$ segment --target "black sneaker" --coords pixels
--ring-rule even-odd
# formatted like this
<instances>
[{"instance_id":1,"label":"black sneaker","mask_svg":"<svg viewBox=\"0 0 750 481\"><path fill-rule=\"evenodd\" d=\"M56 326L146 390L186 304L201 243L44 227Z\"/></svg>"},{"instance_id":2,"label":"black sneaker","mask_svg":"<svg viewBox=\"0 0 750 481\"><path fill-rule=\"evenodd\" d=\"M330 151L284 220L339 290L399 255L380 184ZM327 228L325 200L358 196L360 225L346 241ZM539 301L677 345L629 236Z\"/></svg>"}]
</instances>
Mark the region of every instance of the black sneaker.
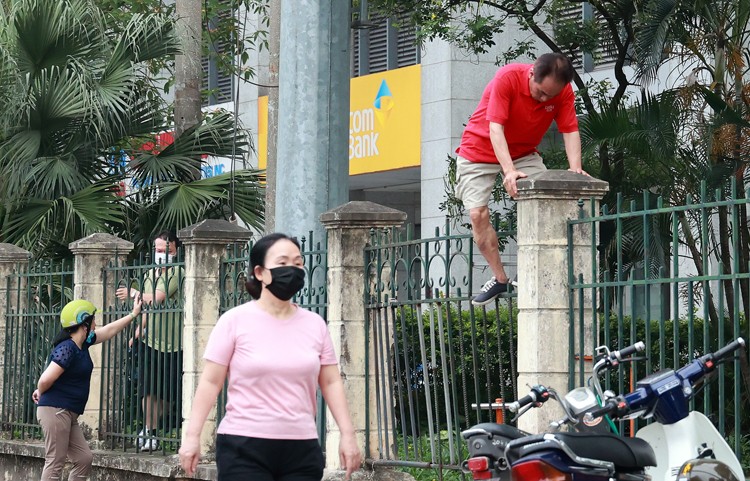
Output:
<instances>
[{"instance_id":1,"label":"black sneaker","mask_svg":"<svg viewBox=\"0 0 750 481\"><path fill-rule=\"evenodd\" d=\"M471 303L474 305L480 305L480 306L488 304L494 300L498 296L508 290L508 284L500 283L493 277L483 285L480 293L472 299Z\"/></svg>"}]
</instances>

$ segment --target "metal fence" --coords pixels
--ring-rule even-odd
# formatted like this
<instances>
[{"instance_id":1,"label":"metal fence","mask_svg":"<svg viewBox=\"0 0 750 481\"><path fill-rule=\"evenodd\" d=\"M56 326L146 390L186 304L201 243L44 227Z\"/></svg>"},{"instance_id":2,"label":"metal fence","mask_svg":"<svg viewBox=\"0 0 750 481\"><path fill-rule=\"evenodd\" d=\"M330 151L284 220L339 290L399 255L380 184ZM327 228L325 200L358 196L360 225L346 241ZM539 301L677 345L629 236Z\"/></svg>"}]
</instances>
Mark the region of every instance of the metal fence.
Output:
<instances>
[{"instance_id":1,"label":"metal fence","mask_svg":"<svg viewBox=\"0 0 750 481\"><path fill-rule=\"evenodd\" d=\"M325 319L327 312L327 246L326 239L321 242L315 240L312 231L307 236L299 237L306 275L305 286L301 292L294 297L293 301L302 307L315 312ZM243 244L234 244L227 247L226 255L220 266L220 315L232 308L247 302L252 299L245 289L246 272L250 262L249 255L253 245L253 241ZM321 397L318 393L318 412L316 417L319 438L323 447L325 447L325 406ZM217 426L225 414L226 404L226 384L217 401Z\"/></svg>"},{"instance_id":2,"label":"metal fence","mask_svg":"<svg viewBox=\"0 0 750 481\"><path fill-rule=\"evenodd\" d=\"M4 360L2 405L0 411L2 418L2 429L11 438L41 438L42 434L36 416L36 406L32 399L32 394L45 367L52 348L52 340L60 329L59 314L63 306L73 298L73 262L53 264L48 261L40 260L18 270L5 279L7 286L7 307L6 318L7 326L3 356Z\"/></svg>"},{"instance_id":3,"label":"metal fence","mask_svg":"<svg viewBox=\"0 0 750 481\"><path fill-rule=\"evenodd\" d=\"M603 206L599 215L587 217L582 208L580 218L568 222L568 238L571 247L574 229L586 224L591 226L590 252L595 261L592 272L576 272L571 268L569 272L571 309L571 352L586 352L590 347L572 344L574 337L580 338L586 326L593 327L596 343L619 348L639 340L646 342L648 359L632 363L628 371L617 373L607 380L606 387L618 393L628 393L635 381L656 370L679 367L700 354L713 351L740 335L747 339L750 332L747 321L750 310L748 250L750 246L747 219L748 192L741 192L733 182L719 189L708 189L704 182L697 197L675 202L644 193L641 199L626 204L620 196L613 209ZM693 406L711 418L742 460L746 470L750 461L750 411L748 407L748 389L739 360L719 367L716 381L709 382L693 402ZM585 368L582 355L578 361L570 359L570 386L583 385ZM582 303L584 296L593 298L591 309L574 315L573 306ZM632 435L643 421L620 425L622 432Z\"/></svg>"},{"instance_id":4,"label":"metal fence","mask_svg":"<svg viewBox=\"0 0 750 481\"><path fill-rule=\"evenodd\" d=\"M367 426L376 423L378 432L365 435L368 441L375 434L377 458L368 460L374 464L416 468L434 468L438 479L461 476L460 465L467 453L460 431L476 423L495 420L495 414L487 410L472 408L472 404L516 399L517 393L515 292L505 294L492 304L480 307L471 305L474 246L471 234L451 235L450 223L441 232L437 229L434 238L415 239L411 229L373 232L370 245L365 250L365 266L366 344L374 346L374 352L368 353L368 381L373 373L377 382L367 385L367 399L374 390L377 403L376 412L368 412ZM512 230L497 233L503 241L514 235Z\"/></svg>"},{"instance_id":5,"label":"metal fence","mask_svg":"<svg viewBox=\"0 0 750 481\"><path fill-rule=\"evenodd\" d=\"M151 255L143 256L130 263L114 261L103 270L104 298L103 320L107 323L124 316L132 310L131 292L136 289L144 298L142 314L120 334L102 346L102 370L100 416L100 434L109 449L140 450L144 443L157 443L153 452L174 453L179 448L182 419L182 352L184 263L180 252L173 262L158 264L151 262ZM117 288L124 288L129 296L122 301L115 296Z\"/></svg>"}]
</instances>

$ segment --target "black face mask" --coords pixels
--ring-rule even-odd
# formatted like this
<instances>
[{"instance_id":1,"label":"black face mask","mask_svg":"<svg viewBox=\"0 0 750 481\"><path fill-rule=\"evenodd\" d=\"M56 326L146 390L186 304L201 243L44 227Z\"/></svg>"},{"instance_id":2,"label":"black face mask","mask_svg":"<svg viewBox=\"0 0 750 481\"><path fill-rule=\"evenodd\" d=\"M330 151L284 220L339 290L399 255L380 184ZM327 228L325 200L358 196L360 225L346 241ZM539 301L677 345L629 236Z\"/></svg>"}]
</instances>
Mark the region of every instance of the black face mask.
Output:
<instances>
[{"instance_id":1,"label":"black face mask","mask_svg":"<svg viewBox=\"0 0 750 481\"><path fill-rule=\"evenodd\" d=\"M269 269L272 277L272 282L265 287L278 298L285 301L290 299L304 287L305 279L305 272L303 268L292 266L282 266Z\"/></svg>"}]
</instances>

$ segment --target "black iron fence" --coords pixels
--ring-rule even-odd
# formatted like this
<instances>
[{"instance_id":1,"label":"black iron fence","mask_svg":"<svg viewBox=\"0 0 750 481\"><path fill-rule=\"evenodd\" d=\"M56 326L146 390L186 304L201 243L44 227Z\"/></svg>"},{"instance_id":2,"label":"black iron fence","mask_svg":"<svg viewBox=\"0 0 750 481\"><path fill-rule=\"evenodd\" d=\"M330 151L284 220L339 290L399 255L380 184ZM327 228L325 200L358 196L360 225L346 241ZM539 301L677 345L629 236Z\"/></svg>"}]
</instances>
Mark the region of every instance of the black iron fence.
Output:
<instances>
[{"instance_id":1,"label":"black iron fence","mask_svg":"<svg viewBox=\"0 0 750 481\"><path fill-rule=\"evenodd\" d=\"M2 430L12 438L41 438L41 430L36 417L36 406L32 399L32 395L41 374L45 369L52 347L52 340L61 328L59 317L62 307L73 298L73 262L54 264L44 260L38 260L25 267L20 267L4 280L7 286L6 330L3 357L4 361L2 405L0 411L2 418Z\"/></svg>"},{"instance_id":2,"label":"black iron fence","mask_svg":"<svg viewBox=\"0 0 750 481\"><path fill-rule=\"evenodd\" d=\"M368 344L375 348L368 356L368 381L374 374L375 382L368 384L368 398L374 393L377 403L376 412L368 412L368 426L376 424L378 433L368 433L367 439L377 439L377 458L368 460L374 464L398 466L406 468L435 468L436 477L460 476L460 463L465 459L466 447L459 432L477 423L496 419L496 413L471 406L501 399L509 401L517 397L515 292L507 293L490 305L471 306L474 245L470 234L452 234L447 224L434 238L414 239L410 229L373 232L370 246L365 249L365 297ZM500 238L507 239L514 232L499 232Z\"/></svg>"},{"instance_id":3,"label":"black iron fence","mask_svg":"<svg viewBox=\"0 0 750 481\"><path fill-rule=\"evenodd\" d=\"M116 449L165 453L174 453L179 448L182 419L182 373L183 293L184 263L179 254L173 262L155 264L147 257L142 257L131 263L114 262L104 269L104 322L110 322L128 314L132 309L132 294L138 293L144 300L142 314L124 331L103 346L100 417L100 435L109 449ZM122 287L128 296L125 300L118 299L115 292Z\"/></svg>"}]
</instances>

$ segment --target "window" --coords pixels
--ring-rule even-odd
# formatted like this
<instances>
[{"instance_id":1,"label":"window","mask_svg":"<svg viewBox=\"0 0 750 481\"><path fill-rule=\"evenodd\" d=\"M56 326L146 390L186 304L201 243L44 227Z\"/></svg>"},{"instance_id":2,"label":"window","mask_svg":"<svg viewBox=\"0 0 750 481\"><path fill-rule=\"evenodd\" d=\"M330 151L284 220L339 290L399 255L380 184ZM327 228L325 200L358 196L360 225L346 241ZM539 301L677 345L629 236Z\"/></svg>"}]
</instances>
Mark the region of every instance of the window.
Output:
<instances>
[{"instance_id":1,"label":"window","mask_svg":"<svg viewBox=\"0 0 750 481\"><path fill-rule=\"evenodd\" d=\"M363 1L360 12L360 19L367 19L355 23L355 28L353 34L353 49L352 76L355 77L411 65L419 64L419 50L416 44L416 28L408 22L408 14L402 14L395 17L388 18L376 13L367 13L367 3Z\"/></svg>"},{"instance_id":2,"label":"window","mask_svg":"<svg viewBox=\"0 0 750 481\"><path fill-rule=\"evenodd\" d=\"M225 42L213 41L209 36L209 40L208 54L202 57L202 66L203 72L201 90L203 97L203 106L213 105L232 101L234 97L234 76L227 72L227 68L220 63L219 59L222 58L224 63L233 61L228 53L229 49ZM224 19L229 18L232 14L232 9L226 9L220 11L219 18ZM212 20L211 24L216 23Z\"/></svg>"},{"instance_id":3,"label":"window","mask_svg":"<svg viewBox=\"0 0 750 481\"><path fill-rule=\"evenodd\" d=\"M595 13L593 7L588 3L580 4L569 4L562 8L557 12L558 18L562 20L573 21L581 27L584 21L595 18L599 27L601 33L599 43L593 53L594 54L583 53L580 48L570 51L563 52L571 59L575 68L587 72L597 69L612 67L616 61L618 52L610 36L609 28L601 14L597 12Z\"/></svg>"}]
</instances>

